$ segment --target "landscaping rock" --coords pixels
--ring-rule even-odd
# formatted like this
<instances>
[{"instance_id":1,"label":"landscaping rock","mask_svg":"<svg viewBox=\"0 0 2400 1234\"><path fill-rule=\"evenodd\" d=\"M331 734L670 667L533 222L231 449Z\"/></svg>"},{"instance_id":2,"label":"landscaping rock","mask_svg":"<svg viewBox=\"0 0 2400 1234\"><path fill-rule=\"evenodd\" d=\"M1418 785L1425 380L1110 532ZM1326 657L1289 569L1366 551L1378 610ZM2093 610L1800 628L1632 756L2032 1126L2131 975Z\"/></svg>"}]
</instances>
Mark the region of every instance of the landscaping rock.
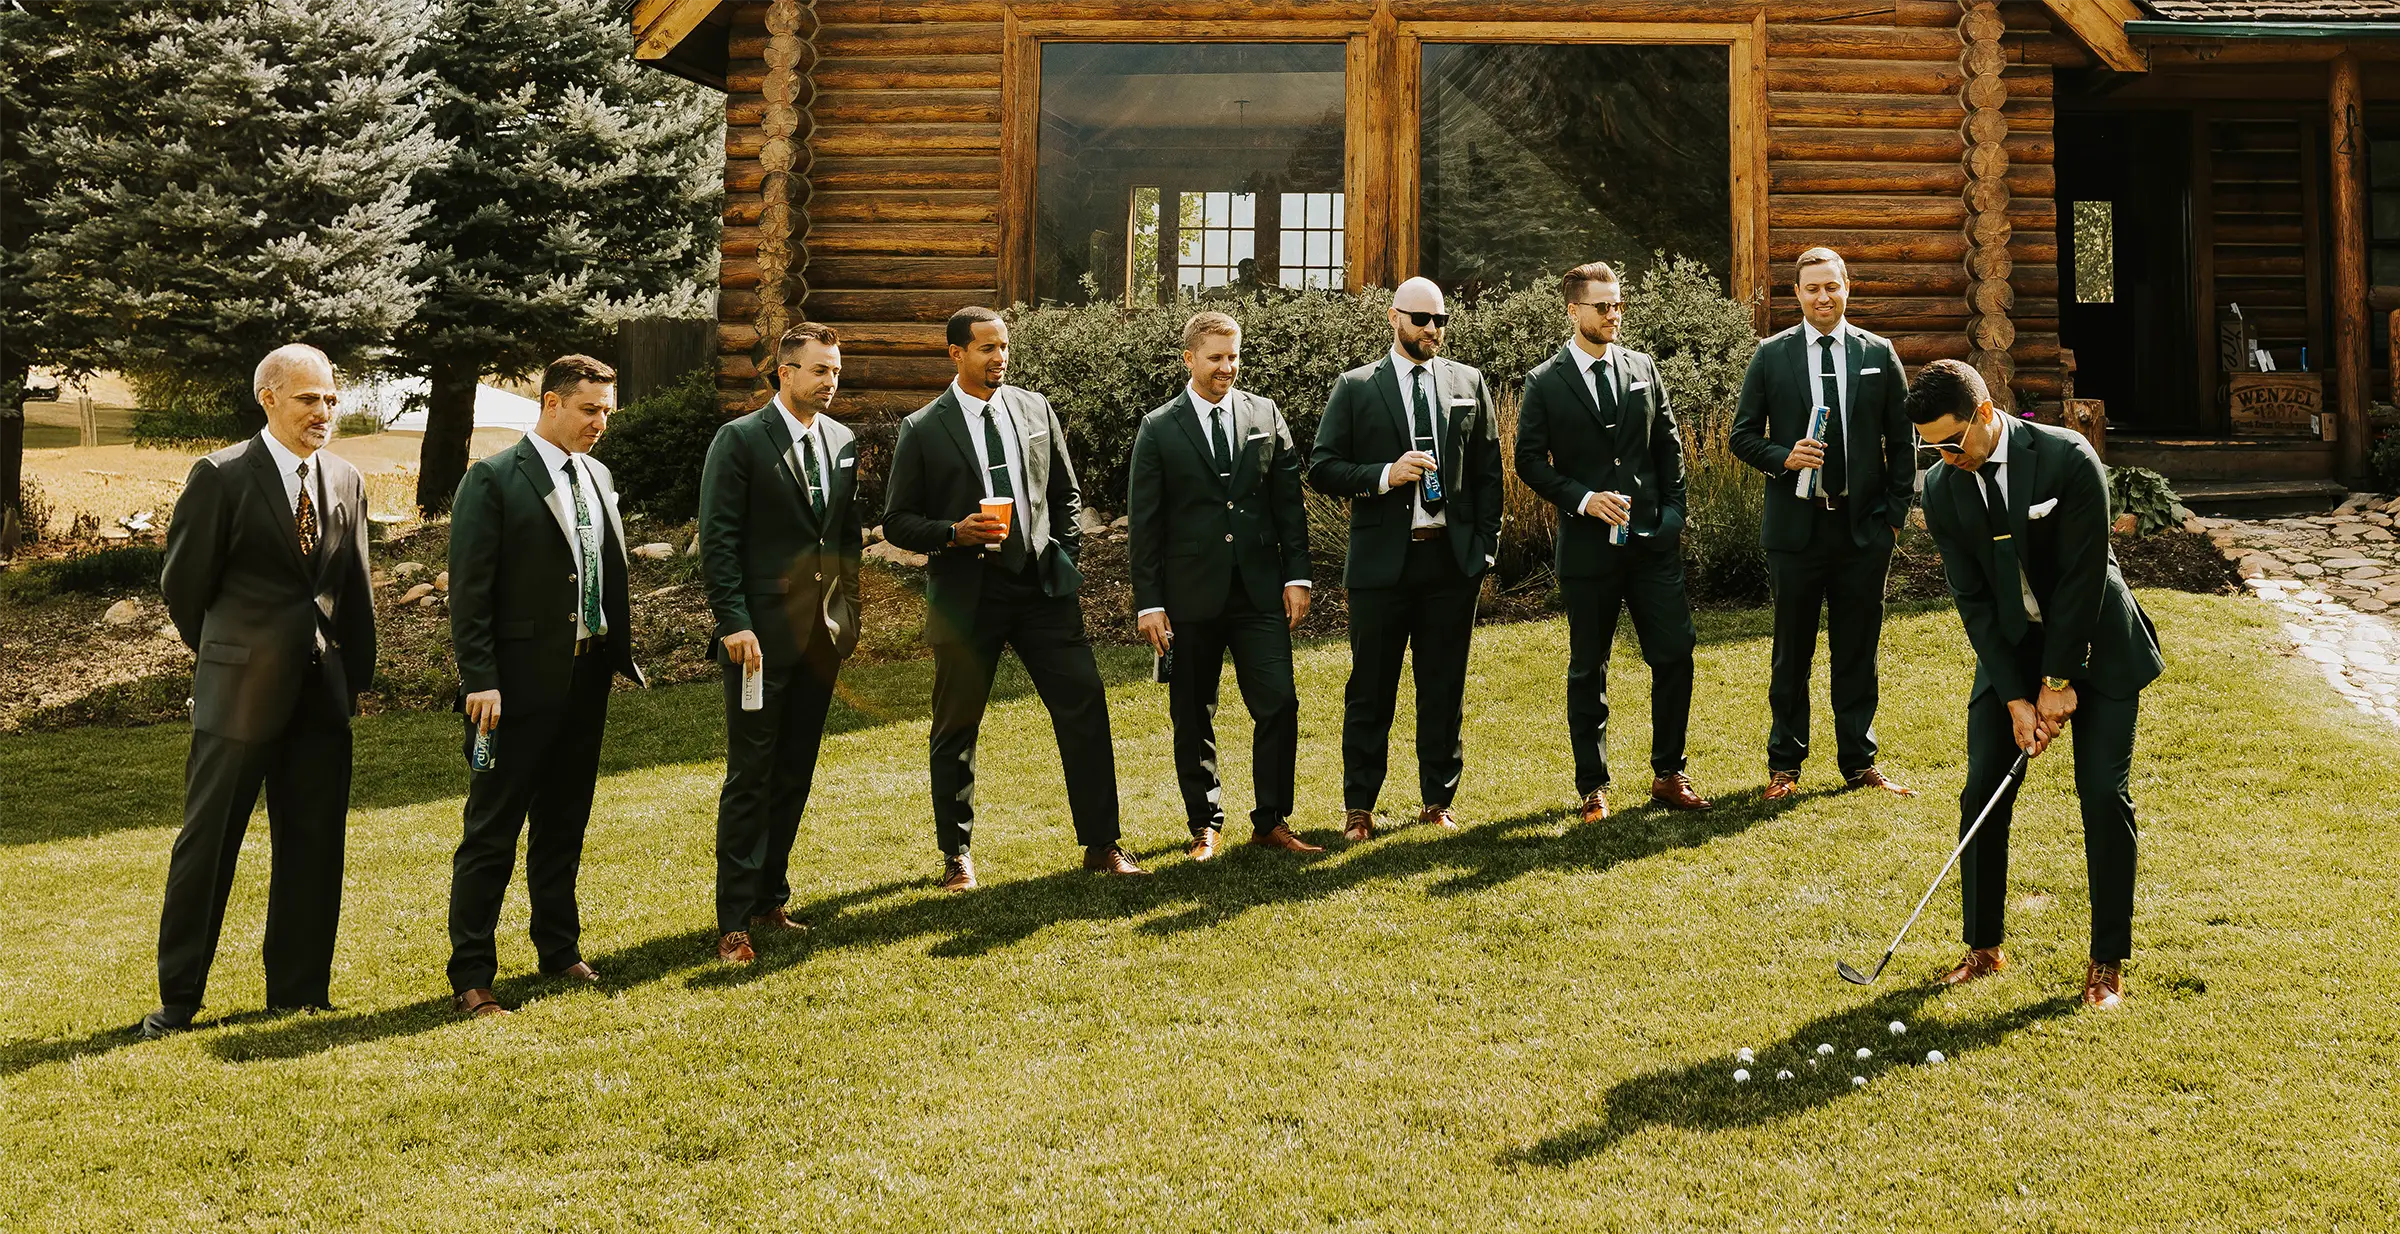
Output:
<instances>
[{"instance_id":1,"label":"landscaping rock","mask_svg":"<svg viewBox=\"0 0 2400 1234\"><path fill-rule=\"evenodd\" d=\"M142 611L141 601L128 598L112 604L103 614L102 621L106 624L114 626L125 626L133 624L141 619Z\"/></svg>"},{"instance_id":2,"label":"landscaping rock","mask_svg":"<svg viewBox=\"0 0 2400 1234\"><path fill-rule=\"evenodd\" d=\"M400 598L398 603L404 605L413 604L435 593L435 589L432 583L419 583L410 587Z\"/></svg>"},{"instance_id":3,"label":"landscaping rock","mask_svg":"<svg viewBox=\"0 0 2400 1234\"><path fill-rule=\"evenodd\" d=\"M424 572L426 567L420 563L412 561L404 561L394 565L391 571L391 576L394 580L404 582Z\"/></svg>"},{"instance_id":4,"label":"landscaping rock","mask_svg":"<svg viewBox=\"0 0 2400 1234\"><path fill-rule=\"evenodd\" d=\"M1091 507L1086 506L1079 508L1076 521L1079 532L1086 535L1091 535L1107 531L1109 524L1105 517L1098 511Z\"/></svg>"},{"instance_id":5,"label":"landscaping rock","mask_svg":"<svg viewBox=\"0 0 2400 1234\"><path fill-rule=\"evenodd\" d=\"M432 584L436 591L446 594L449 584L449 572L445 570L436 574L432 580Z\"/></svg>"},{"instance_id":6,"label":"landscaping rock","mask_svg":"<svg viewBox=\"0 0 2400 1234\"><path fill-rule=\"evenodd\" d=\"M929 563L926 555L914 553L887 542L880 541L862 549L862 557L894 565L917 569L923 568Z\"/></svg>"},{"instance_id":7,"label":"landscaping rock","mask_svg":"<svg viewBox=\"0 0 2400 1234\"><path fill-rule=\"evenodd\" d=\"M2324 573L2323 568L2313 563L2299 563L2291 566L2289 571L2300 578L2312 578L2320 576Z\"/></svg>"},{"instance_id":8,"label":"landscaping rock","mask_svg":"<svg viewBox=\"0 0 2400 1234\"><path fill-rule=\"evenodd\" d=\"M664 542L653 542L640 545L630 550L633 556L647 560L663 560L676 556L676 551L671 544Z\"/></svg>"}]
</instances>

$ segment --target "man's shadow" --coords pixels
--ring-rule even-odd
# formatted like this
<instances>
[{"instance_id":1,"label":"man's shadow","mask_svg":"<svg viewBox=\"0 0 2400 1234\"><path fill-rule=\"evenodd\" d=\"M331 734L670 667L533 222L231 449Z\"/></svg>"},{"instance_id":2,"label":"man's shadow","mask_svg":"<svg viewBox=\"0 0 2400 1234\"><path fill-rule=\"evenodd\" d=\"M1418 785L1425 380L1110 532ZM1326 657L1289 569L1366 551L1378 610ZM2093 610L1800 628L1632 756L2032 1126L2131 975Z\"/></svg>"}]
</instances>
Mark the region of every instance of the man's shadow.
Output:
<instances>
[{"instance_id":1,"label":"man's shadow","mask_svg":"<svg viewBox=\"0 0 2400 1234\"><path fill-rule=\"evenodd\" d=\"M1921 1064L1920 1047L1940 1048L1953 1060L2037 1023L2074 1012L2080 1001L2070 996L2035 1001L1973 1021L1924 1031L1905 1039L1906 1049L1881 1050L1870 1060L1856 1060L1847 1044L1812 1068L1808 1064L1818 1043L1887 1042L1887 1023L1908 1020L1943 987L1928 985L1895 989L1870 1002L1807 1022L1780 1042L1756 1053L1750 1082L1737 1084L1731 1077L1736 1064L1725 1057L1641 1074L1619 1084L1604 1097L1600 1116L1550 1135L1530 1146L1501 1154L1498 1163L1564 1167L1598 1154L1650 1126L1668 1126L1711 1131L1768 1124L1844 1098L1861 1088L1850 1077L1865 1076L1870 1087L1885 1073ZM1795 1074L1789 1081L1772 1078L1786 1068Z\"/></svg>"}]
</instances>

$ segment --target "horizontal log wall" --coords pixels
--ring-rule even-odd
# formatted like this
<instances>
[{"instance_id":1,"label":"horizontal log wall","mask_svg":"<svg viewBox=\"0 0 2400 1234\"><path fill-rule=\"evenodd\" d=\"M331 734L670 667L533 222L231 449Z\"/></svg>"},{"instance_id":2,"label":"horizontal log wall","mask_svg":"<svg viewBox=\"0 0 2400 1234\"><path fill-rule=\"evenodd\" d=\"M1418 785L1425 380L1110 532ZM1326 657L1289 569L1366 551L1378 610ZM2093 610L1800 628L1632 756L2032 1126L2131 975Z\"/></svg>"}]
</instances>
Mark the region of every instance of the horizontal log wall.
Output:
<instances>
[{"instance_id":1,"label":"horizontal log wall","mask_svg":"<svg viewBox=\"0 0 2400 1234\"><path fill-rule=\"evenodd\" d=\"M835 324L845 340L845 418L880 423L922 405L947 379L940 324L957 306L996 300L1002 247L1002 65L1009 19L1193 21L1238 38L1240 17L1358 21L1377 11L1368 0L1031 0L817 0L805 248L806 299L795 314ZM1959 6L1951 0L1777 0L1766 5L1769 312L1777 329L1797 319L1789 293L1790 263L1805 247L1828 243L1852 259L1855 321L1892 337L1906 362L1966 355L1968 273ZM2020 394L2054 400L2065 387L2058 355L2058 238L2053 175L2051 68L2083 63L2083 52L2030 0L2006 0L2006 99L2013 345ZM737 10L729 46L727 245L720 344L727 395L755 390L756 269L742 245L756 246L765 32L754 3ZM1398 0L1384 4L1398 21L1558 21L1593 13L1628 22L1749 22L1760 8L1718 0L1629 0L1572 10L1543 0Z\"/></svg>"}]
</instances>

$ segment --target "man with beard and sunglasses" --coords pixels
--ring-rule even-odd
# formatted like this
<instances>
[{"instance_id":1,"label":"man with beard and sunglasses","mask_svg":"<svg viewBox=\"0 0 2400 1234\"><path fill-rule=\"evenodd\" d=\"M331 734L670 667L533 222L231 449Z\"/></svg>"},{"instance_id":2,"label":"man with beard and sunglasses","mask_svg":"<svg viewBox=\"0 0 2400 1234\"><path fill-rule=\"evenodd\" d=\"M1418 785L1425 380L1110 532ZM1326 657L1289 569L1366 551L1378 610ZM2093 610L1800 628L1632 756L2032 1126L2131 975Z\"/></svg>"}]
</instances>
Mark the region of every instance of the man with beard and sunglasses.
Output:
<instances>
[{"instance_id":1,"label":"man with beard and sunglasses","mask_svg":"<svg viewBox=\"0 0 2400 1234\"><path fill-rule=\"evenodd\" d=\"M1439 286L1419 276L1396 289L1389 315L1394 344L1387 355L1337 378L1316 435L1307 480L1317 491L1351 500L1349 545L1345 569L1353 666L1346 688L1342 743L1346 841L1365 841L1376 833L1375 805L1387 771L1390 730L1404 653L1415 657L1420 822L1456 829L1454 802L1463 769L1463 696L1476 604L1483 576L1496 560L1501 516L1502 459L1492 398L1480 371L1436 355L1449 319Z\"/></svg>"}]
</instances>

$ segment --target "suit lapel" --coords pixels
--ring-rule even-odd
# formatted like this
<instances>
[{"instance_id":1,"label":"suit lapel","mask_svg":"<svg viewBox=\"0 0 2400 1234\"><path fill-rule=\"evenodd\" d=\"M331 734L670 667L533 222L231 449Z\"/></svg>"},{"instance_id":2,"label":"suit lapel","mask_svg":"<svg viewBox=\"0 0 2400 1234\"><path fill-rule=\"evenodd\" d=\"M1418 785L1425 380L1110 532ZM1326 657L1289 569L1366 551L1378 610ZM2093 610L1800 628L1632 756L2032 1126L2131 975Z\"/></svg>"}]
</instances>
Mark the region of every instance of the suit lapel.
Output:
<instances>
[{"instance_id":1,"label":"suit lapel","mask_svg":"<svg viewBox=\"0 0 2400 1234\"><path fill-rule=\"evenodd\" d=\"M1043 449L1037 454L1030 407L1026 400L1008 396L1009 388L1004 387L994 392L995 402L1006 397L1005 407L1009 410L1019 447L1020 470L1024 492L1016 494L1021 502L1029 502L1046 492L1047 472L1048 433L1050 426L1042 424L1043 434L1040 439ZM1019 505L1020 512L1031 510L1031 505Z\"/></svg>"},{"instance_id":2,"label":"suit lapel","mask_svg":"<svg viewBox=\"0 0 2400 1234\"><path fill-rule=\"evenodd\" d=\"M838 422L821 416L817 430L823 442L828 466L825 482L828 530L840 520L834 515L838 503L848 499L854 479L855 465L846 469L841 466L843 450L852 440L848 430Z\"/></svg>"},{"instance_id":3,"label":"suit lapel","mask_svg":"<svg viewBox=\"0 0 2400 1234\"><path fill-rule=\"evenodd\" d=\"M1863 363L1863 346L1858 330L1845 326L1843 330L1846 381L1844 385L1846 406L1843 410L1843 442L1847 475L1852 477L1850 491L1855 494L1861 490L1856 478L1860 473L1856 408L1863 385L1860 374Z\"/></svg>"},{"instance_id":4,"label":"suit lapel","mask_svg":"<svg viewBox=\"0 0 2400 1234\"><path fill-rule=\"evenodd\" d=\"M1607 427L1604 422L1601 409L1593 395L1590 383L1583 376L1580 350L1570 341L1561 347L1556 363L1552 367L1552 377L1587 414L1605 431Z\"/></svg>"},{"instance_id":5,"label":"suit lapel","mask_svg":"<svg viewBox=\"0 0 2400 1234\"><path fill-rule=\"evenodd\" d=\"M965 410L951 389L946 389L936 401L937 411L936 418L947 428L960 458L963 470L972 478L974 491L979 497L985 490L988 478L980 472L977 453L970 437L970 431L976 431L976 426L970 426Z\"/></svg>"},{"instance_id":6,"label":"suit lapel","mask_svg":"<svg viewBox=\"0 0 2400 1234\"><path fill-rule=\"evenodd\" d=\"M551 499L559 478L549 471L529 433L518 445L516 463L521 474L532 487L537 497L549 512L571 544L577 542L571 514L561 509L561 504Z\"/></svg>"},{"instance_id":7,"label":"suit lapel","mask_svg":"<svg viewBox=\"0 0 2400 1234\"><path fill-rule=\"evenodd\" d=\"M1814 371L1814 351L1806 326L1794 326L1791 335L1794 357L1792 365L1802 397L1799 407L1800 419L1794 427L1794 439L1807 436L1810 425L1811 411L1817 404L1820 393L1817 376Z\"/></svg>"},{"instance_id":8,"label":"suit lapel","mask_svg":"<svg viewBox=\"0 0 2400 1234\"><path fill-rule=\"evenodd\" d=\"M784 491L789 495L803 525L813 531L817 530L815 518L806 495L808 490L803 478L792 471L791 461L796 443L783 421L783 414L772 401L760 413L763 434L773 456L775 472L784 479Z\"/></svg>"},{"instance_id":9,"label":"suit lapel","mask_svg":"<svg viewBox=\"0 0 2400 1234\"><path fill-rule=\"evenodd\" d=\"M1647 390L1643 391L1644 398L1637 401L1631 388L1633 375L1629 351L1612 344L1611 357L1618 375L1616 392L1619 411L1618 440L1622 452L1639 449L1646 446L1650 432L1650 409ZM1654 380L1655 372L1645 373L1644 381Z\"/></svg>"},{"instance_id":10,"label":"suit lapel","mask_svg":"<svg viewBox=\"0 0 2400 1234\"><path fill-rule=\"evenodd\" d=\"M277 516L281 527L281 541L287 545L288 559L306 573L308 563L300 553L296 520L292 513L292 504L285 492L272 452L261 439L254 439L253 447L248 453L254 460L252 466L253 478L267 499L266 509Z\"/></svg>"},{"instance_id":11,"label":"suit lapel","mask_svg":"<svg viewBox=\"0 0 2400 1234\"><path fill-rule=\"evenodd\" d=\"M1188 386L1175 399L1170 414L1202 463L1202 471L1215 474L1213 451L1200 427L1197 404L1192 401Z\"/></svg>"},{"instance_id":12,"label":"suit lapel","mask_svg":"<svg viewBox=\"0 0 2400 1234\"><path fill-rule=\"evenodd\" d=\"M2034 442L2037 434L2011 416L2007 427L2010 437L2010 458L2008 462L2008 519L2016 544L2025 545L2033 492L2038 480L2038 468Z\"/></svg>"},{"instance_id":13,"label":"suit lapel","mask_svg":"<svg viewBox=\"0 0 2400 1234\"><path fill-rule=\"evenodd\" d=\"M1272 426L1260 412L1254 400L1237 389L1228 395L1230 449L1234 465L1229 498L1239 498L1255 487L1264 469L1264 462L1253 462L1250 444L1255 430L1263 451L1272 451Z\"/></svg>"},{"instance_id":14,"label":"suit lapel","mask_svg":"<svg viewBox=\"0 0 2400 1234\"><path fill-rule=\"evenodd\" d=\"M1445 382L1444 376L1452 362L1437 357L1428 365L1433 402L1428 413L1435 418L1437 437L1441 444L1440 462L1445 488L1450 484L1451 464L1462 450L1463 426L1460 417L1452 414L1449 387L1455 383L1455 374L1451 374L1452 382Z\"/></svg>"},{"instance_id":15,"label":"suit lapel","mask_svg":"<svg viewBox=\"0 0 2400 1234\"><path fill-rule=\"evenodd\" d=\"M1396 426L1400 440L1413 450L1415 439L1406 397L1401 387L1399 369L1394 358L1387 353L1373 380Z\"/></svg>"}]
</instances>

